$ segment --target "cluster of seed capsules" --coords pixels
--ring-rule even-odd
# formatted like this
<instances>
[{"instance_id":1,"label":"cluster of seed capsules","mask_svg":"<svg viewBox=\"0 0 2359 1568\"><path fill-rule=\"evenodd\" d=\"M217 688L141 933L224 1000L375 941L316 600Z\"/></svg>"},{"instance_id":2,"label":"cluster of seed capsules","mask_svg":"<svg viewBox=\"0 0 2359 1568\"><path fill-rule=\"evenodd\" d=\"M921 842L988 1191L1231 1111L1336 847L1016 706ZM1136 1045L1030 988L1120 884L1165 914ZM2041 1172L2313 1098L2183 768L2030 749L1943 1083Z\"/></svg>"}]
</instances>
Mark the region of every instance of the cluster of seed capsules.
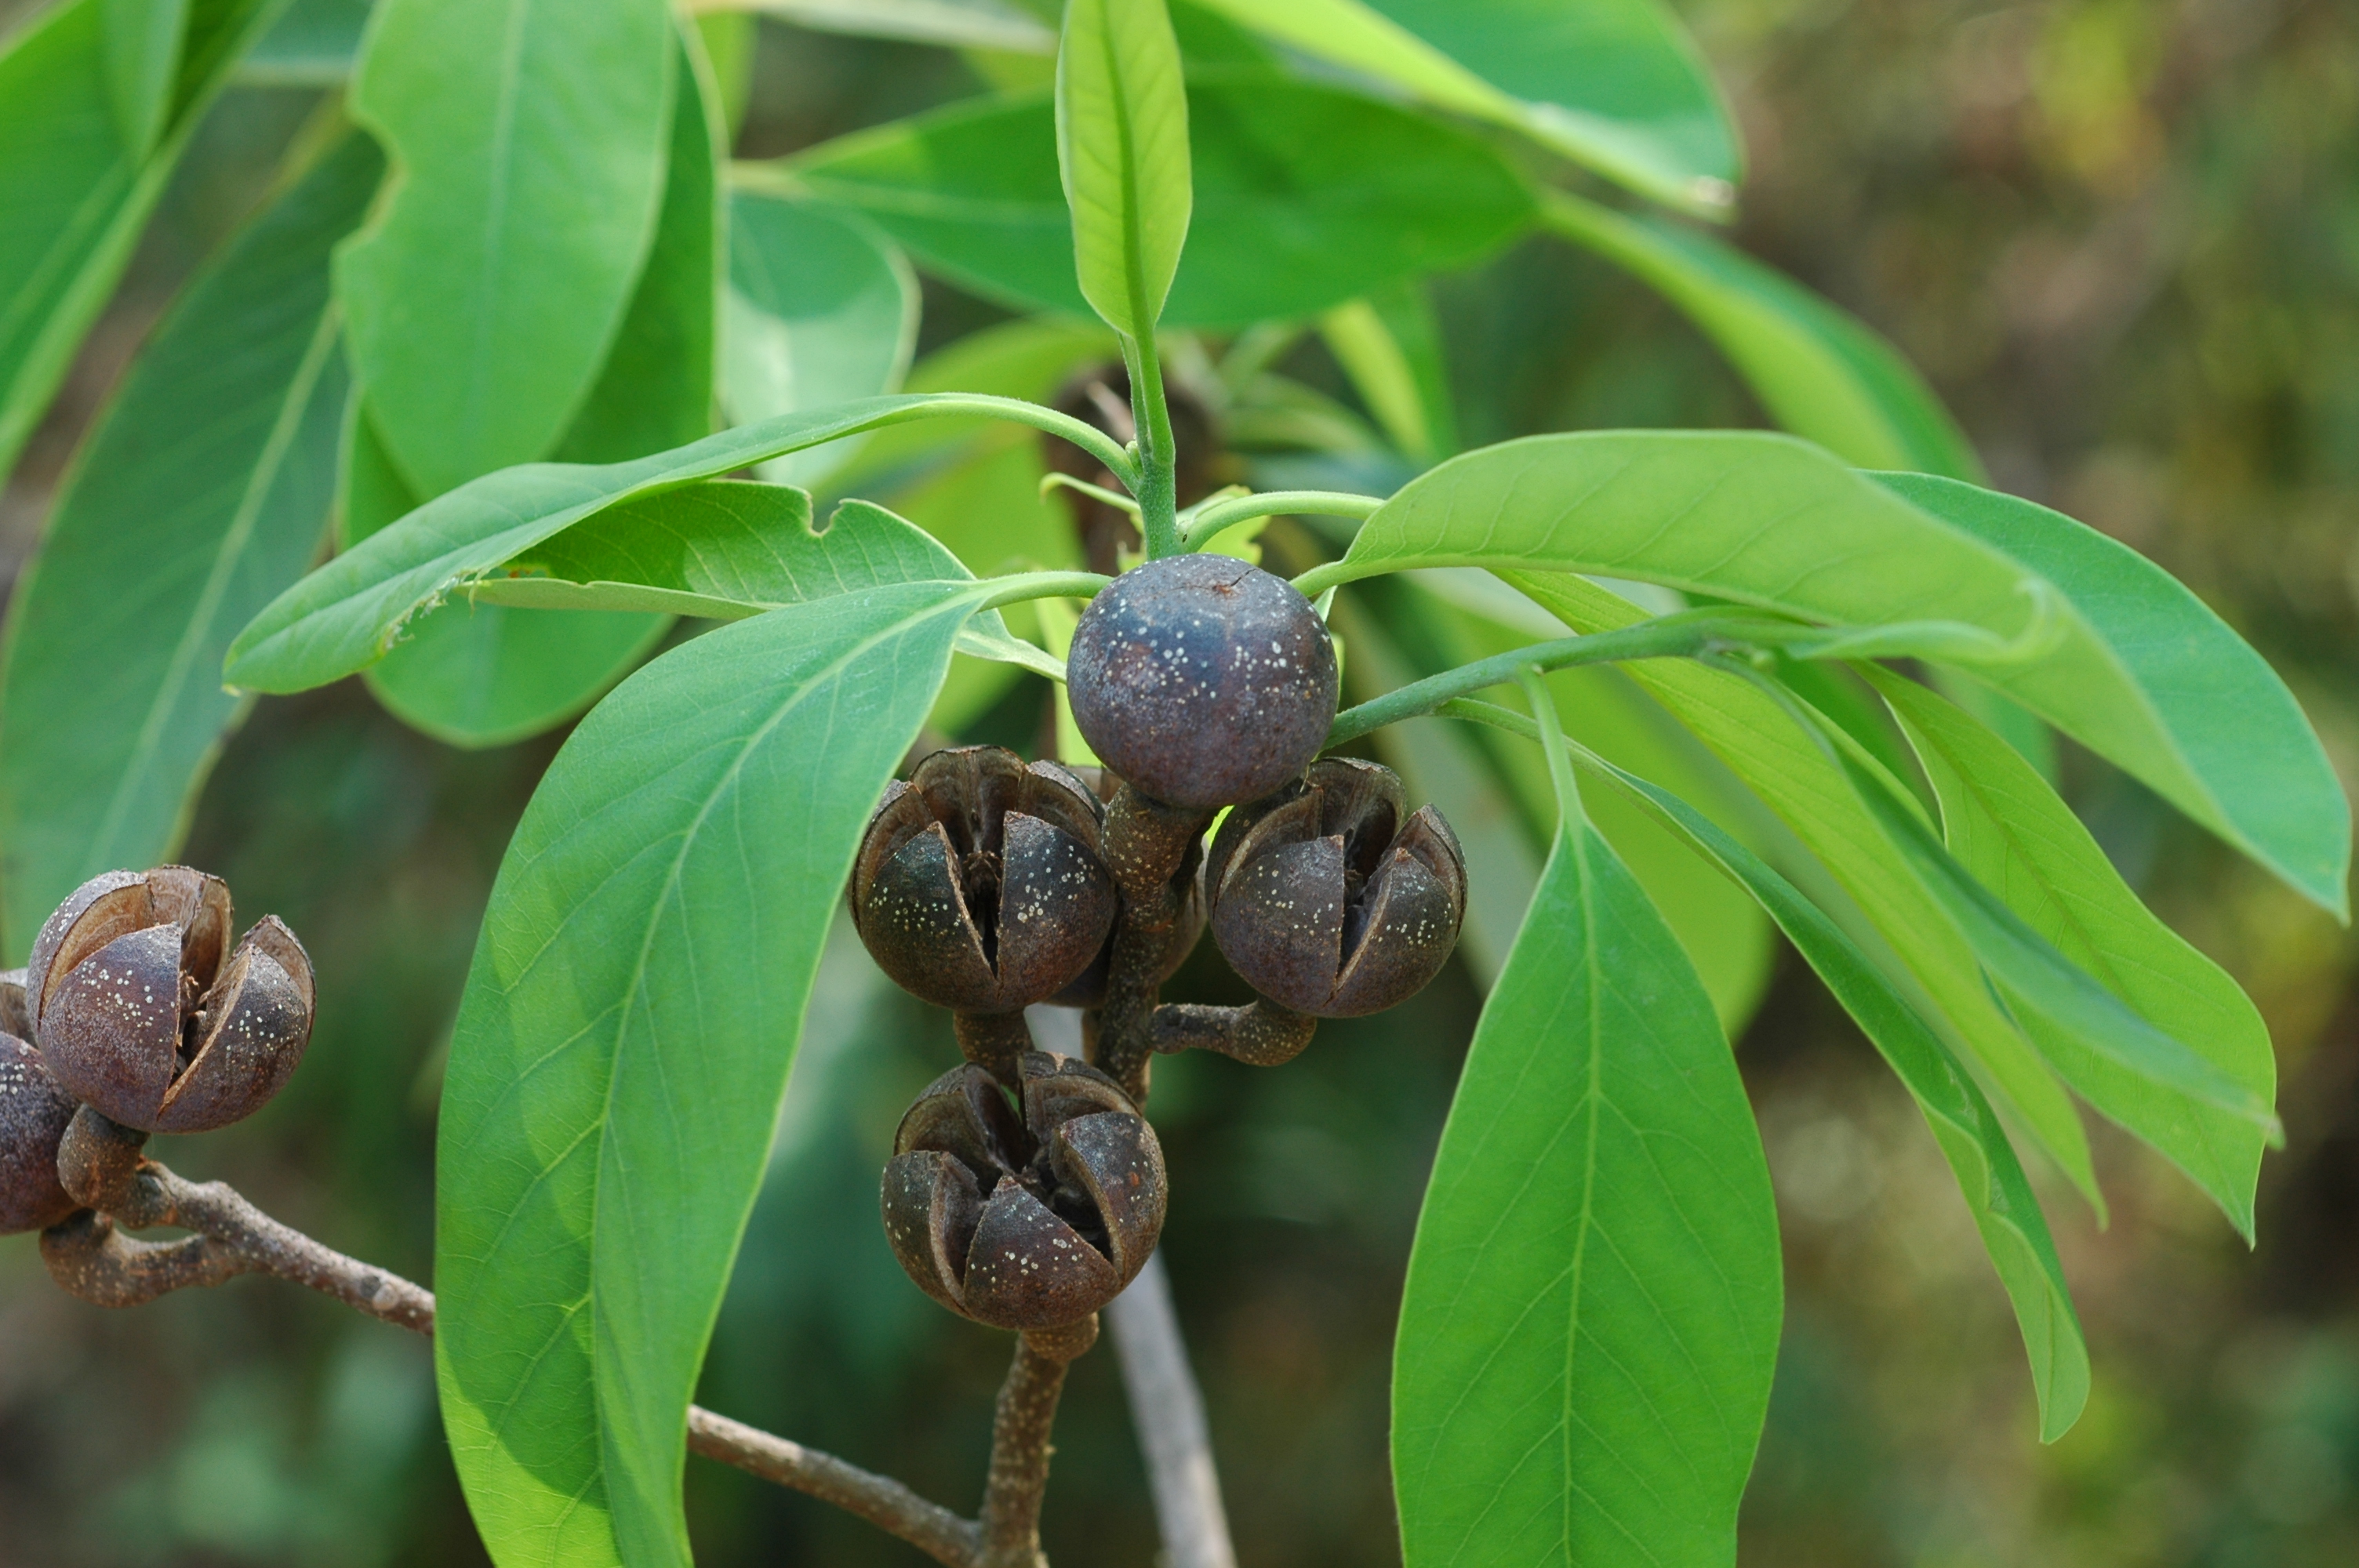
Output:
<instances>
[{"instance_id":1,"label":"cluster of seed capsules","mask_svg":"<svg viewBox=\"0 0 2359 1568\"><path fill-rule=\"evenodd\" d=\"M1125 999L1144 999L1158 1050L1208 1044L1247 1060L1278 1061L1300 1049L1319 1018L1366 1015L1396 1005L1431 981L1455 946L1466 899L1463 858L1447 822L1430 806L1409 813L1398 777L1367 761L1318 757L1336 713L1339 671L1326 626L1308 600L1282 579L1227 556L1188 556L1153 561L1119 576L1082 615L1067 661L1071 714L1102 768L1029 762L995 746L937 751L889 788L859 848L850 890L856 927L881 969L908 991L955 1012L969 1061L928 1086L901 1122L881 1186L887 1238L914 1282L952 1310L1003 1329L1043 1329L1079 1322L1120 1294L1154 1250L1168 1204L1166 1168L1154 1133L1111 1065L1030 1050L1022 1009L1041 1002L1083 1008L1093 1058ZM1261 998L1252 1010L1154 1007L1154 989L1176 970L1208 926L1223 957ZM1162 860L1138 849L1161 834Z\"/></svg>"},{"instance_id":2,"label":"cluster of seed capsules","mask_svg":"<svg viewBox=\"0 0 2359 1568\"><path fill-rule=\"evenodd\" d=\"M60 1182L59 1150L69 1125L82 1107L137 1133L192 1133L215 1130L251 1115L277 1094L299 1066L310 1036L316 1002L312 967L300 943L276 916L265 916L233 945L233 906L227 887L219 878L176 865L142 872L109 871L82 884L43 923L26 969L0 974L0 1233L43 1229L67 1219L80 1206Z\"/></svg>"}]
</instances>

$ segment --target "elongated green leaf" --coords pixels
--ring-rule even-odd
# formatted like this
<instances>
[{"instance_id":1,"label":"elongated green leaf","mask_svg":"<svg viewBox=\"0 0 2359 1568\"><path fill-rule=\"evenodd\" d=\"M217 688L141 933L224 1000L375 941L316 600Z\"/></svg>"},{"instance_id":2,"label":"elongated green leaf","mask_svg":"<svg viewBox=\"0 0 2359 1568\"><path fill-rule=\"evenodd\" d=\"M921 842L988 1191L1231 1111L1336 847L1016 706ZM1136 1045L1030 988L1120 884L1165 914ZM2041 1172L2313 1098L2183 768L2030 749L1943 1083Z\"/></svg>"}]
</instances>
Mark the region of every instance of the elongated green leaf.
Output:
<instances>
[{"instance_id":1,"label":"elongated green leaf","mask_svg":"<svg viewBox=\"0 0 2359 1568\"><path fill-rule=\"evenodd\" d=\"M295 585L249 623L230 648L225 676L232 684L255 690L300 690L353 674L383 657L410 618L469 581L611 504L723 474L768 458L883 427L940 415L995 416L1028 424L1046 412L1031 405L985 396L943 394L884 397L724 431L678 450L603 466L537 464L495 472L428 503Z\"/></svg>"},{"instance_id":2,"label":"elongated green leaf","mask_svg":"<svg viewBox=\"0 0 2359 1568\"><path fill-rule=\"evenodd\" d=\"M2053 1442L2071 1428L2084 1406L2091 1383L2086 1345L2044 1214L2006 1133L1981 1091L1902 995L1834 922L1766 862L1677 795L1593 754L1575 758L1645 806L1758 901L1909 1089L1948 1161L2018 1321L2040 1409L2042 1442Z\"/></svg>"},{"instance_id":3,"label":"elongated green leaf","mask_svg":"<svg viewBox=\"0 0 2359 1568\"><path fill-rule=\"evenodd\" d=\"M473 603L581 611L627 609L731 620L889 580L965 580L973 576L954 554L916 524L870 502L853 500L837 504L824 531L814 531L810 496L791 487L729 481L692 485L606 511L507 564L506 575L471 585L467 596ZM998 610L977 611L959 634L958 651L1064 679L1062 661L1012 635Z\"/></svg>"},{"instance_id":4,"label":"elongated green leaf","mask_svg":"<svg viewBox=\"0 0 2359 1568\"><path fill-rule=\"evenodd\" d=\"M1782 1311L1777 1228L1766 1164L1742 1083L1710 1003L1672 935L1571 798L1520 935L1484 1009L1441 1140L1410 1260L1395 1354L1393 1467L1407 1568L1470 1563L1580 1565L1734 1563L1736 1511L1765 1417Z\"/></svg>"},{"instance_id":5,"label":"elongated green leaf","mask_svg":"<svg viewBox=\"0 0 2359 1568\"><path fill-rule=\"evenodd\" d=\"M329 294L329 249L361 219L383 166L373 145L354 133L338 142L196 276L132 367L86 442L55 505L42 547L17 585L8 620L5 677L0 677L0 868L8 952L20 955L46 913L84 879L114 866L155 864L170 859L198 786L240 704L220 687L217 672L231 635L258 609L297 579L320 550L332 501L346 381Z\"/></svg>"},{"instance_id":6,"label":"elongated green leaf","mask_svg":"<svg viewBox=\"0 0 2359 1568\"><path fill-rule=\"evenodd\" d=\"M1955 482L1917 475L1867 479L1799 440L1758 433L1608 432L1530 438L1458 457L1412 481L1366 522L1343 561L1305 575L1306 590L1374 573L1422 566L1493 565L1604 574L1651 581L1856 628L1929 620L1980 628L1995 639L1980 655L1962 639L1923 649L1924 656L1972 673L2136 776L2330 910L2341 914L2349 852L2349 809L2300 711L2265 664L2169 576L2069 518Z\"/></svg>"},{"instance_id":7,"label":"elongated green leaf","mask_svg":"<svg viewBox=\"0 0 2359 1568\"><path fill-rule=\"evenodd\" d=\"M1834 762L1777 704L1734 676L1685 661L1654 661L1625 665L1628 675L1689 728L1764 801L1854 903L1875 940L1861 944L1887 965L1885 971L1958 1054L1986 1076L1984 1082L2089 1201L2103 1211L2084 1130L2070 1097L1992 994L1973 947L1892 845ZM1511 573L1508 580L1578 632L1626 626L1645 617L1636 605L1569 574Z\"/></svg>"},{"instance_id":8,"label":"elongated green leaf","mask_svg":"<svg viewBox=\"0 0 2359 1568\"><path fill-rule=\"evenodd\" d=\"M916 337L919 299L917 281L898 251L866 224L805 205L740 190L732 196L729 279L725 306L722 391L729 422L742 424L894 391L908 365ZM778 483L814 482L853 460L858 444L846 441L759 465L762 477Z\"/></svg>"},{"instance_id":9,"label":"elongated green leaf","mask_svg":"<svg viewBox=\"0 0 2359 1568\"><path fill-rule=\"evenodd\" d=\"M1916 470L1973 481L1984 477L1980 462L1945 407L1905 359L1882 336L1792 280L1705 235L1655 219L1635 219L1566 193L1551 193L1542 207L1548 227L1638 276L1686 314L1726 356L1778 424L1864 469Z\"/></svg>"},{"instance_id":10,"label":"elongated green leaf","mask_svg":"<svg viewBox=\"0 0 2359 1568\"><path fill-rule=\"evenodd\" d=\"M1134 339L1151 334L1160 318L1188 232L1192 197L1190 165L1189 109L1178 46L1163 0L1068 0L1059 50L1054 119L1062 189L1071 211L1074 261L1081 291L1096 313L1119 333Z\"/></svg>"},{"instance_id":11,"label":"elongated green leaf","mask_svg":"<svg viewBox=\"0 0 2359 1568\"><path fill-rule=\"evenodd\" d=\"M864 821L940 687L958 626L987 590L972 584L911 583L830 597L727 626L679 648L625 682L568 740L519 826L493 892L453 1038L438 1141L437 1355L446 1429L477 1525L499 1562L650 1567L690 1561L679 1496L688 1408L702 1354L761 1176L832 905Z\"/></svg>"},{"instance_id":12,"label":"elongated green leaf","mask_svg":"<svg viewBox=\"0 0 2359 1568\"><path fill-rule=\"evenodd\" d=\"M1704 212L1722 212L1733 200L1743 161L1734 126L1699 53L1669 7L1654 0L1204 0L1205 4L1305 52L1368 74L1443 108L1502 123L1643 194Z\"/></svg>"},{"instance_id":13,"label":"elongated green leaf","mask_svg":"<svg viewBox=\"0 0 2359 1568\"><path fill-rule=\"evenodd\" d=\"M2095 631L2118 674L2083 684L2071 672L2034 668L2013 674L1980 671L1981 677L2120 765L2331 913L2347 920L2352 815L2341 784L2297 701L2263 659L2186 587L2133 550L2062 514L2010 496L1924 475L1877 475L1884 487L2055 583Z\"/></svg>"},{"instance_id":14,"label":"elongated green leaf","mask_svg":"<svg viewBox=\"0 0 2359 1568\"><path fill-rule=\"evenodd\" d=\"M2034 1042L2048 1047L2061 1041L2072 1049L2065 1063L2092 1053L2126 1082L2143 1079L2154 1088L2231 1113L2274 1135L2278 1130L2267 1098L2210 1061L2170 1032L2146 1021L2069 959L1955 860L1888 780L1875 776L1839 745L1839 759L1866 806L1927 888L1972 943L1994 982L2017 1015L2031 1023ZM2094 1079L2101 1087L2117 1080L2107 1075Z\"/></svg>"},{"instance_id":15,"label":"elongated green leaf","mask_svg":"<svg viewBox=\"0 0 2359 1568\"><path fill-rule=\"evenodd\" d=\"M1869 627L1911 621L1953 621L2011 640L2034 622L2036 604L2025 589L2038 574L1990 545L1923 512L1807 442L1764 432L1610 431L1531 437L1463 454L1417 478L1364 523L1343 560L1310 575L1314 587L1413 567L1516 565L1528 569L1592 572L1645 580L1846 626Z\"/></svg>"},{"instance_id":16,"label":"elongated green leaf","mask_svg":"<svg viewBox=\"0 0 2359 1568\"><path fill-rule=\"evenodd\" d=\"M497 467L547 455L571 422L607 357L656 230L675 93L673 23L664 0L603 0L590 11L519 0L383 0L353 87L352 110L384 142L399 175L392 201L338 260L338 294L348 316L351 352L389 451L414 488L430 496Z\"/></svg>"},{"instance_id":17,"label":"elongated green leaf","mask_svg":"<svg viewBox=\"0 0 2359 1568\"><path fill-rule=\"evenodd\" d=\"M972 576L952 554L918 527L871 503L851 501L838 507L824 531L815 530L811 497L798 488L719 480L693 484L608 509L513 559L505 568L513 575L478 584L478 597L493 598L495 590L551 579L575 584L635 584L688 594L748 611L803 601L886 581L963 579Z\"/></svg>"},{"instance_id":18,"label":"elongated green leaf","mask_svg":"<svg viewBox=\"0 0 2359 1568\"><path fill-rule=\"evenodd\" d=\"M225 79L227 67L285 0L225 0L202 7L188 26L154 150L124 135L106 0L67 0L39 15L0 45L0 477L4 477L43 413L89 327L110 294L194 125Z\"/></svg>"},{"instance_id":19,"label":"elongated green leaf","mask_svg":"<svg viewBox=\"0 0 2359 1568\"><path fill-rule=\"evenodd\" d=\"M1169 327L1239 328L1262 319L1311 315L1403 276L1470 263L1515 236L1530 217L1531 193L1496 152L1464 132L1332 88L1279 80L1210 78L1188 85L1196 209L1162 322ZM826 144L777 167L780 177L820 199L863 211L926 265L952 282L1022 308L1085 313L1089 308L1075 282L1072 223L1059 185L1050 106L1036 97L962 104Z\"/></svg>"},{"instance_id":20,"label":"elongated green leaf","mask_svg":"<svg viewBox=\"0 0 2359 1568\"><path fill-rule=\"evenodd\" d=\"M2229 976L2156 918L2129 889L2087 830L2027 761L1968 714L1920 686L1881 672L1870 676L1897 713L1940 796L1948 847L1960 862L2064 956L2093 976L2148 1022L2185 1044L2266 1103L2273 1095L2276 1068L2267 1027L2256 1008ZM2023 1021L2071 1085L2094 1106L2166 1153L2223 1207L2248 1239L2252 1233L2252 1202L2267 1134L2259 1127L2126 1072L2033 1014Z\"/></svg>"}]
</instances>

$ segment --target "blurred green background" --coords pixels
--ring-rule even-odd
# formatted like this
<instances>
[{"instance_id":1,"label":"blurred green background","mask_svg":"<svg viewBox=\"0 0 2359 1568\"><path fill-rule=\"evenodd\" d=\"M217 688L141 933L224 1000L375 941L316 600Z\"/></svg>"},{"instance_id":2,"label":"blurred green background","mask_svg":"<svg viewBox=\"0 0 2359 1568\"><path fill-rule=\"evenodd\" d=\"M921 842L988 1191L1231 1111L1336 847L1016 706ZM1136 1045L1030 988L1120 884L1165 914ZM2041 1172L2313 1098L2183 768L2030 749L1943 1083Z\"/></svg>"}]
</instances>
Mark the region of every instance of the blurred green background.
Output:
<instances>
[{"instance_id":1,"label":"blurred green background","mask_svg":"<svg viewBox=\"0 0 2359 1568\"><path fill-rule=\"evenodd\" d=\"M1754 160L1738 238L1894 337L1953 405L2002 487L2059 506L2149 554L2191 584L2286 672L2349 780L2359 762L2359 6L2317 0L1690 0L1683 7L1731 91ZM2093 1124L2113 1212L2106 1229L2055 1183L2044 1188L2093 1346L2096 1389L2079 1429L2042 1450L2015 1328L1933 1143L1906 1098L1805 972L1784 959L1739 1050L1761 1114L1787 1236L1788 1330L1741 1555L1746 1565L2345 1564L2359 1561L2359 1024L2352 940L2110 771L2068 756L2067 788L2134 883L2254 992L2277 1035L2289 1146L2265 1169L2256 1253L2153 1156ZM0 1564L459 1564L481 1559L440 1446L426 1346L288 1287L251 1280L114 1316L51 1290L28 1237L0 1241ZM1246 1568L1397 1562L1384 1458L1390 1327L1419 1191L1478 997L1457 972L1405 1009L1322 1034L1283 1073L1189 1058L1159 1067L1155 1106L1180 1195L1166 1242ZM329 1242L421 1276L430 1255L430 1154L440 1054L492 871L554 741L468 755L408 733L353 685L260 706L210 782L186 857L229 877L246 915L280 912L319 961L321 1020L305 1072L252 1124L161 1152L189 1174L223 1177ZM952 1056L945 1021L885 989L854 945L830 952L772 1171L707 1372L706 1402L897 1475L962 1509L977 1495L1005 1339L942 1314L899 1277L875 1219L875 1177L899 1108ZM1748 425L1762 417L1699 337L1633 284L1560 245L1538 241L1438 287L1465 442L1599 425ZM251 208L315 93L247 88L214 113L108 317L0 504L0 573L14 576L79 430L178 282ZM944 53L762 24L744 152L766 156L979 90L973 69ZM1150 1562L1153 1520L1111 1355L1077 1368L1046 1521L1051 1556L1071 1565ZM691 1461L690 1509L702 1562L917 1564L918 1554L821 1506ZM995 310L929 286L922 350L995 319ZM1208 1000L1235 994L1208 945L1175 989ZM988 722L1014 738L1032 732L1040 691L1021 689ZM1303 347L1286 368L1349 399L1323 351Z\"/></svg>"}]
</instances>

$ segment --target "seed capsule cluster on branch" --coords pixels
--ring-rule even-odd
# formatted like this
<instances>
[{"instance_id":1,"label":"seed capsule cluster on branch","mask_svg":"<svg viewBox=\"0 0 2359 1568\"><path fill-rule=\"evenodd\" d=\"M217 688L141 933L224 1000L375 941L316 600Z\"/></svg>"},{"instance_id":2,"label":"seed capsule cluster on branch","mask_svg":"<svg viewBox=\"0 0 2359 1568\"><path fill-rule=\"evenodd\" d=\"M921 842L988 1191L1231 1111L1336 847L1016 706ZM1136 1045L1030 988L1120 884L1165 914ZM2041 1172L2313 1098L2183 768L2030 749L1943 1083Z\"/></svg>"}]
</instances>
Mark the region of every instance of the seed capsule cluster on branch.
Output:
<instances>
[{"instance_id":1,"label":"seed capsule cluster on branch","mask_svg":"<svg viewBox=\"0 0 2359 1568\"><path fill-rule=\"evenodd\" d=\"M311 1032L316 1002L312 966L300 943L277 917L266 915L234 943L231 893L219 878L176 865L146 871L110 871L81 885L50 915L37 935L27 969L0 973L0 1232L42 1229L62 1223L82 1206L60 1181L59 1159L68 1126L85 1107L136 1142L151 1132L192 1133L219 1129L257 1111L282 1088L300 1063Z\"/></svg>"},{"instance_id":2,"label":"seed capsule cluster on branch","mask_svg":"<svg viewBox=\"0 0 2359 1568\"><path fill-rule=\"evenodd\" d=\"M1079 1322L1119 1294L1153 1250L1168 1202L1165 1164L1143 1105L1152 1054L1200 1047L1272 1065L1301 1051L1321 1017L1359 1016L1396 1005L1431 981L1455 948L1466 897L1464 861L1451 829L1430 806L1411 812L1397 776L1364 760L1317 758L1336 714L1339 667L1324 621L1291 584L1227 556L1185 556L1152 561L1117 577L1080 617L1067 665L1075 725L1104 766L1080 770L983 745L934 752L887 791L858 850L849 892L856 928L882 969L908 991L955 1011L967 1062L928 1087L903 1120L880 1192L887 1237L910 1279L947 1307L991 1325L1033 1332ZM1159 1004L1158 992L1209 925L1223 954L1261 999L1245 1009ZM1021 1009L1047 1000L1084 1008L1087 1062L1032 1051Z\"/></svg>"}]
</instances>

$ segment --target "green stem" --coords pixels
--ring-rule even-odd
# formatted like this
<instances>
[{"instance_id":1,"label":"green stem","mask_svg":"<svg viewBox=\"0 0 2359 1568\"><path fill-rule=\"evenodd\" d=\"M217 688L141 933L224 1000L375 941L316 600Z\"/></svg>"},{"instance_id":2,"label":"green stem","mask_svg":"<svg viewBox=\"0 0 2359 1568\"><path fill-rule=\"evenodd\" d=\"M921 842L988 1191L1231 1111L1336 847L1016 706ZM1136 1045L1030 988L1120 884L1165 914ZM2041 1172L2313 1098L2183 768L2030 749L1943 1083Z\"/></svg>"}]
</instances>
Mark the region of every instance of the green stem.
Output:
<instances>
[{"instance_id":1,"label":"green stem","mask_svg":"<svg viewBox=\"0 0 2359 1568\"><path fill-rule=\"evenodd\" d=\"M1751 633L1772 630L1762 622L1714 609L1680 611L1623 629L1535 643L1446 671L1398 688L1339 714L1325 742L1330 750L1388 724L1437 711L1447 702L1492 687L1513 683L1526 668L1545 670L1638 659L1694 656L1719 646L1744 643Z\"/></svg>"},{"instance_id":2,"label":"green stem","mask_svg":"<svg viewBox=\"0 0 2359 1568\"><path fill-rule=\"evenodd\" d=\"M1246 520L1275 515L1310 514L1364 519L1384 503L1383 499L1343 492L1291 490L1235 497L1208 504L1180 524L1182 548L1190 551L1201 549L1224 530Z\"/></svg>"},{"instance_id":3,"label":"green stem","mask_svg":"<svg viewBox=\"0 0 2359 1568\"><path fill-rule=\"evenodd\" d=\"M995 580L995 590L978 606L979 610L994 609L1018 602L1041 599L1063 597L1091 599L1109 584L1111 578L1089 572L1030 572Z\"/></svg>"},{"instance_id":4,"label":"green stem","mask_svg":"<svg viewBox=\"0 0 2359 1568\"><path fill-rule=\"evenodd\" d=\"M1175 444L1156 342L1151 330L1138 337L1122 336L1121 344L1131 384L1133 417L1138 435L1139 458L1136 482L1128 484L1139 502L1142 534L1148 560L1182 553L1182 546L1177 522Z\"/></svg>"}]
</instances>

